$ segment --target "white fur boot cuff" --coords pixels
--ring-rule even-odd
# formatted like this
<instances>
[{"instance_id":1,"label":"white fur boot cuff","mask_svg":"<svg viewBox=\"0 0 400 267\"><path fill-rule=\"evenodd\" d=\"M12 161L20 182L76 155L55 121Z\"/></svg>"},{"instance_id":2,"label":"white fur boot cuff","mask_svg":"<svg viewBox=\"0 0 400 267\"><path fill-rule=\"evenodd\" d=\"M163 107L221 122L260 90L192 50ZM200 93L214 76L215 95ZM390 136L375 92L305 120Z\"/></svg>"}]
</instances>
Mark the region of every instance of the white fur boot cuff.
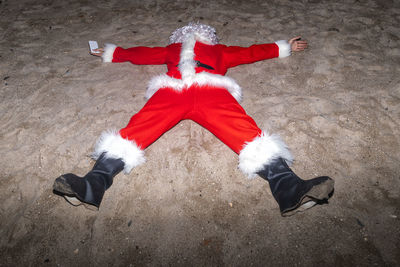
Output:
<instances>
[{"instance_id":1,"label":"white fur boot cuff","mask_svg":"<svg viewBox=\"0 0 400 267\"><path fill-rule=\"evenodd\" d=\"M280 157L284 159L290 163L293 161L293 157L285 144L278 135L270 135L266 132L263 131L260 136L253 139L253 141L246 143L244 147L241 151L239 155L239 169L250 178L254 177L264 166L269 164L275 159Z\"/></svg>"},{"instance_id":2,"label":"white fur boot cuff","mask_svg":"<svg viewBox=\"0 0 400 267\"><path fill-rule=\"evenodd\" d=\"M118 132L114 131L106 131L102 133L102 134L96 144L94 153L92 154L92 158L96 160L101 154L105 152L105 157L109 158L113 158L120 159L124 162L124 173L130 173L131 169L145 162L144 151L138 147L136 143L132 141L124 139L120 136Z\"/></svg>"}]
</instances>

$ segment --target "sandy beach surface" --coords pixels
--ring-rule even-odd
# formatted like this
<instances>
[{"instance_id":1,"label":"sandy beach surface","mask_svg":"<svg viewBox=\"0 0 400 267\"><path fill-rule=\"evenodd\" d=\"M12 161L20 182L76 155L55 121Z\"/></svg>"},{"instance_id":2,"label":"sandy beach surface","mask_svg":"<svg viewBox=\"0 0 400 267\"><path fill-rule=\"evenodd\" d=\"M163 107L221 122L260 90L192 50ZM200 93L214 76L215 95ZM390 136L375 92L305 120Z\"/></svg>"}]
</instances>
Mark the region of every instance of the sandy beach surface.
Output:
<instances>
[{"instance_id":1,"label":"sandy beach surface","mask_svg":"<svg viewBox=\"0 0 400 267\"><path fill-rule=\"evenodd\" d=\"M202 1L54 0L0 0L0 266L400 266L400 2L395 0L295 1ZM283 218L266 182L260 178L248 179L237 168L237 155L210 133L192 121L182 121L145 150L147 162L126 175L118 174L97 212L72 206L51 191L54 179L64 173L73 172L82 176L95 164L90 158L96 140L105 129L121 129L145 103L144 95L149 78L166 71L166 66L136 66L128 63L108 64L88 53L88 40L96 40L101 44L109 42L126 48L132 46L165 46L171 32L192 20L215 26L223 44L246 46L256 43L268 43L300 35L310 43L309 49L283 59L274 59L229 69L228 75L242 85L244 98L242 105L261 128L280 135L290 148L295 158L292 168L301 177L308 179L322 174L335 178L335 192L329 203L291 217Z\"/></svg>"}]
</instances>

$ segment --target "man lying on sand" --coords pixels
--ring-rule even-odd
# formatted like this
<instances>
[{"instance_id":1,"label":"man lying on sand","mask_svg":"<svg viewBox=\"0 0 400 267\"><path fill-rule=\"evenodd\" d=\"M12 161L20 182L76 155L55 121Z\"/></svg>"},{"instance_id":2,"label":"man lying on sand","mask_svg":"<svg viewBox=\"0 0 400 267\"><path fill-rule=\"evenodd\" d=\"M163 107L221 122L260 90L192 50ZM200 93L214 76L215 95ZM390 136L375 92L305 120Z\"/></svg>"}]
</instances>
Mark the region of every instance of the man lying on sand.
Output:
<instances>
[{"instance_id":1,"label":"man lying on sand","mask_svg":"<svg viewBox=\"0 0 400 267\"><path fill-rule=\"evenodd\" d=\"M240 65L277 57L281 58L289 56L292 51L302 51L307 48L307 42L296 37L288 41L281 40L274 43L254 45L247 47L219 45L214 27L196 23L192 23L174 31L170 37L168 47L135 47L124 49L108 43L104 49L97 49L93 55L102 57L104 62L130 62L137 65L148 64L156 65L167 64L168 73L151 78L146 93L148 101L142 109L131 118L127 126L118 132L107 131L102 134L95 147L93 158L97 160L92 170L82 178L70 173L62 175L55 180L54 192L63 196L73 205L84 203L99 207L105 191L112 185L113 177L123 170L127 174L134 167L145 162L144 150L163 134L182 120L187 119L193 120L207 129L239 155L239 169L249 177L259 176L268 181L273 195L278 203L282 215L286 216L298 211L307 209L315 205L327 202L334 188L334 182L330 177L324 176L302 181L287 165L294 160L284 142L276 135L272 135L258 128L255 122L238 103L241 99L241 87L233 80L225 75L228 69Z\"/></svg>"}]
</instances>

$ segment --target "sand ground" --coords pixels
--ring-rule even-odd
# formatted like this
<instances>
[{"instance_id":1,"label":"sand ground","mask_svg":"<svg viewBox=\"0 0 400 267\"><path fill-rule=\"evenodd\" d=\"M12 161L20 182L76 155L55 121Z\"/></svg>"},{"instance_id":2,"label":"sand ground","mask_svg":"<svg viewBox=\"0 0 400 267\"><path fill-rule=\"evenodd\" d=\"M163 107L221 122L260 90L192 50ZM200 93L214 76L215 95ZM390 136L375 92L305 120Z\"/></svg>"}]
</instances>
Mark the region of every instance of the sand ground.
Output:
<instances>
[{"instance_id":1,"label":"sand ground","mask_svg":"<svg viewBox=\"0 0 400 267\"><path fill-rule=\"evenodd\" d=\"M0 0L0 153L0 266L318 266L400 266L400 76L400 1L359 0L325 1L252 1L156 1ZM256 43L265 43L300 35L310 43L310 49L285 59L275 59L237 67L227 73L244 88L243 106L262 128L281 135L295 156L293 168L303 179L327 174L336 180L335 193L329 203L289 218L282 218L265 181L258 179L248 180L237 168L237 155L206 130L191 121L183 121L146 150L147 163L135 169L128 175L118 175L97 212L69 205L60 197L52 193L53 180L62 173L73 172L82 175L94 164L89 156L98 137L103 130L124 127L131 116L143 107L146 84L152 76L165 72L165 66L136 66L129 64L105 64L88 53L87 41L111 42L126 47L138 45L164 46L171 31L191 21L198 21L215 26L224 44L246 46Z\"/></svg>"}]
</instances>

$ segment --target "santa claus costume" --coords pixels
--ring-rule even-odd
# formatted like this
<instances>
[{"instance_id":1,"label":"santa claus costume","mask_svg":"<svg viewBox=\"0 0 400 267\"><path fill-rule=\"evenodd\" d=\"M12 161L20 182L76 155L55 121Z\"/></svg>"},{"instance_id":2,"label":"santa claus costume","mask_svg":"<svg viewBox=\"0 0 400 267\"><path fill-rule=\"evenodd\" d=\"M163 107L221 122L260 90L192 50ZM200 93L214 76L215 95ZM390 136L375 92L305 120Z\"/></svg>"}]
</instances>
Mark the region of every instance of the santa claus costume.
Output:
<instances>
[{"instance_id":1,"label":"santa claus costume","mask_svg":"<svg viewBox=\"0 0 400 267\"><path fill-rule=\"evenodd\" d=\"M239 103L242 95L240 86L232 79L225 75L228 69L243 64L247 64L266 59L288 57L291 53L291 46L287 41L283 40L268 44L259 44L248 47L230 46L219 44L213 27L197 23L192 23L174 31L170 38L170 44L165 47L134 47L126 49L110 44L106 44L102 57L104 62L130 62L137 65L154 65L167 64L168 73L157 76L150 80L146 93L148 100L144 107L131 118L127 126L118 132L107 131L102 134L95 147L93 158L97 160L92 170L82 178L70 173L57 178L54 184L54 192L66 197L72 204L72 199L99 207L105 191L111 186L114 176L121 171L128 173L135 167L145 162L144 149L183 119L193 120L207 129L239 155L239 169L249 177L260 176L268 181L273 195L278 203L282 215L288 215L327 201L333 190L333 180L327 176L306 180L301 179L286 165L294 160L284 142L276 135L272 135L260 129L252 118L248 116Z\"/></svg>"}]
</instances>

